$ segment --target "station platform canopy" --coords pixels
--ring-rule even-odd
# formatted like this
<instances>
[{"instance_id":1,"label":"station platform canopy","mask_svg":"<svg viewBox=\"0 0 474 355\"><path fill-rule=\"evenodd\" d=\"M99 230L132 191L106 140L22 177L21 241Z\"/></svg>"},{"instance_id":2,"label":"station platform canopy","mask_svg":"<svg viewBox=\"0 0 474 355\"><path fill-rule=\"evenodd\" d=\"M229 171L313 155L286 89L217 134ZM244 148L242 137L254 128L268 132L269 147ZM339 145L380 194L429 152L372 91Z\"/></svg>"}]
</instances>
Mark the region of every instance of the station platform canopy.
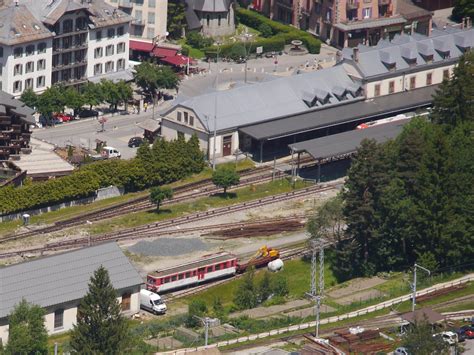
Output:
<instances>
[{"instance_id":1,"label":"station platform canopy","mask_svg":"<svg viewBox=\"0 0 474 355\"><path fill-rule=\"evenodd\" d=\"M396 137L402 131L403 125L409 122L409 119L401 120L370 127L365 129L350 131L323 137L288 145L294 153L300 153L305 152L312 156L317 161L344 156L356 152L363 139L373 139L380 143L387 141Z\"/></svg>"}]
</instances>

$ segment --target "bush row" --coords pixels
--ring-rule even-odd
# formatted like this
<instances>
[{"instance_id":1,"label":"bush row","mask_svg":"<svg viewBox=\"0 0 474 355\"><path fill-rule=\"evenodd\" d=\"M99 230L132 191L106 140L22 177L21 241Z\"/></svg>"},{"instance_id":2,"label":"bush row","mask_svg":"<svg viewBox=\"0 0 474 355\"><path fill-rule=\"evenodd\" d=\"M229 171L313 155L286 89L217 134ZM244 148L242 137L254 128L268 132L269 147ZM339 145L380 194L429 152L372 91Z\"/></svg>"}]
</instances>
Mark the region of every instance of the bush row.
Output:
<instances>
[{"instance_id":1,"label":"bush row","mask_svg":"<svg viewBox=\"0 0 474 355\"><path fill-rule=\"evenodd\" d=\"M112 160L96 162L84 166L69 176L23 186L18 188L10 187L4 187L0 189L0 214L7 214L42 207L86 197L93 196L97 188L106 187L112 185L123 187L127 192L141 190L150 186L164 184L172 182L194 173L200 172L205 165L204 156L200 150L198 138L194 136L187 142L182 137L174 141L157 140L150 149L149 144L144 144L139 148L136 159L126 160Z\"/></svg>"}]
</instances>

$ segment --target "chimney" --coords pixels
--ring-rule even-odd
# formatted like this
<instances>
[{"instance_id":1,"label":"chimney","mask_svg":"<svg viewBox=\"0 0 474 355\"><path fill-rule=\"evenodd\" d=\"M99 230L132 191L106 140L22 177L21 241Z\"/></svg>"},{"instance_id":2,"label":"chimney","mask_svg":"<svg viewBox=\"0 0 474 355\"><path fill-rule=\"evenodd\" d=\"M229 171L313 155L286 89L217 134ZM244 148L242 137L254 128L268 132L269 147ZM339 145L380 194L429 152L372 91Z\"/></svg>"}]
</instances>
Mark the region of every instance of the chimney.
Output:
<instances>
[{"instance_id":1,"label":"chimney","mask_svg":"<svg viewBox=\"0 0 474 355\"><path fill-rule=\"evenodd\" d=\"M352 57L355 62L358 63L359 61L359 49L358 47L354 47L353 49L353 53Z\"/></svg>"}]
</instances>

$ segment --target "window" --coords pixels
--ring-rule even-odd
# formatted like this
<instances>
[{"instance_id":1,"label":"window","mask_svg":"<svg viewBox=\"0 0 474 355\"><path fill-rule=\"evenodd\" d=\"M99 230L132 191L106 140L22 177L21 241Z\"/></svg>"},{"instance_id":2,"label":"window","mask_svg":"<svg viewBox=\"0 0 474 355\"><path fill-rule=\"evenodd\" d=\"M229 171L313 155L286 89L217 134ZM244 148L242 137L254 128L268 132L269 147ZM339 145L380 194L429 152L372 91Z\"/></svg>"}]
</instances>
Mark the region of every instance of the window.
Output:
<instances>
[{"instance_id":1,"label":"window","mask_svg":"<svg viewBox=\"0 0 474 355\"><path fill-rule=\"evenodd\" d=\"M177 112L177 119L180 123L182 120L182 113L181 112Z\"/></svg>"},{"instance_id":2,"label":"window","mask_svg":"<svg viewBox=\"0 0 474 355\"><path fill-rule=\"evenodd\" d=\"M121 26L117 28L117 35L120 36L124 35L124 28L125 27Z\"/></svg>"},{"instance_id":3,"label":"window","mask_svg":"<svg viewBox=\"0 0 474 355\"><path fill-rule=\"evenodd\" d=\"M156 0L149 0L148 3L148 7L153 8L157 7L156 6Z\"/></svg>"},{"instance_id":4,"label":"window","mask_svg":"<svg viewBox=\"0 0 474 355\"><path fill-rule=\"evenodd\" d=\"M54 313L54 329L62 328L63 327L64 313L64 309L56 309Z\"/></svg>"},{"instance_id":5,"label":"window","mask_svg":"<svg viewBox=\"0 0 474 355\"><path fill-rule=\"evenodd\" d=\"M14 73L15 77L17 75L21 75L23 72L23 68L22 64L16 64L14 67Z\"/></svg>"},{"instance_id":6,"label":"window","mask_svg":"<svg viewBox=\"0 0 474 355\"><path fill-rule=\"evenodd\" d=\"M32 61L28 62L27 61L25 69L25 73L29 73L34 71L34 62Z\"/></svg>"},{"instance_id":7,"label":"window","mask_svg":"<svg viewBox=\"0 0 474 355\"><path fill-rule=\"evenodd\" d=\"M0 58L3 58L3 47L0 47Z\"/></svg>"},{"instance_id":8,"label":"window","mask_svg":"<svg viewBox=\"0 0 474 355\"><path fill-rule=\"evenodd\" d=\"M389 94L390 94L394 93L395 89L395 81L390 81L389 84Z\"/></svg>"},{"instance_id":9,"label":"window","mask_svg":"<svg viewBox=\"0 0 474 355\"><path fill-rule=\"evenodd\" d=\"M105 73L112 72L114 69L114 62L112 61L110 61L105 63Z\"/></svg>"},{"instance_id":10,"label":"window","mask_svg":"<svg viewBox=\"0 0 474 355\"><path fill-rule=\"evenodd\" d=\"M123 59L119 59L117 62L117 70L121 70L125 69L125 59L121 58Z\"/></svg>"},{"instance_id":11,"label":"window","mask_svg":"<svg viewBox=\"0 0 474 355\"><path fill-rule=\"evenodd\" d=\"M95 64L94 67L94 75L98 75L102 74L102 64Z\"/></svg>"},{"instance_id":12,"label":"window","mask_svg":"<svg viewBox=\"0 0 474 355\"><path fill-rule=\"evenodd\" d=\"M35 46L33 45L28 45L27 47L26 45L26 50L25 52L26 56L30 56L34 54L35 48Z\"/></svg>"},{"instance_id":13,"label":"window","mask_svg":"<svg viewBox=\"0 0 474 355\"><path fill-rule=\"evenodd\" d=\"M221 15L218 15L218 26L221 26Z\"/></svg>"},{"instance_id":14,"label":"window","mask_svg":"<svg viewBox=\"0 0 474 355\"><path fill-rule=\"evenodd\" d=\"M37 68L38 72L40 70L44 70L46 66L46 61L43 59L41 59L37 61Z\"/></svg>"},{"instance_id":15,"label":"window","mask_svg":"<svg viewBox=\"0 0 474 355\"><path fill-rule=\"evenodd\" d=\"M107 34L108 38L113 38L115 35L115 30L114 28L110 28L107 30Z\"/></svg>"},{"instance_id":16,"label":"window","mask_svg":"<svg viewBox=\"0 0 474 355\"><path fill-rule=\"evenodd\" d=\"M186 278L190 278L191 276L191 272L186 272L185 276Z\"/></svg>"},{"instance_id":17,"label":"window","mask_svg":"<svg viewBox=\"0 0 474 355\"><path fill-rule=\"evenodd\" d=\"M179 132L178 130L177 134L177 138L179 139L183 139L185 138L185 134L183 132Z\"/></svg>"},{"instance_id":18,"label":"window","mask_svg":"<svg viewBox=\"0 0 474 355\"><path fill-rule=\"evenodd\" d=\"M128 311L130 310L131 302L131 293L127 292L122 295L121 308L122 311Z\"/></svg>"},{"instance_id":19,"label":"window","mask_svg":"<svg viewBox=\"0 0 474 355\"><path fill-rule=\"evenodd\" d=\"M13 85L13 89L14 93L17 93L21 91L22 89L22 82L20 81L15 81Z\"/></svg>"},{"instance_id":20,"label":"window","mask_svg":"<svg viewBox=\"0 0 474 355\"><path fill-rule=\"evenodd\" d=\"M68 19L64 21L63 22L63 31L61 32L65 33L72 32L73 28L73 23L72 19Z\"/></svg>"},{"instance_id":21,"label":"window","mask_svg":"<svg viewBox=\"0 0 474 355\"><path fill-rule=\"evenodd\" d=\"M443 80L449 80L450 76L449 71L449 69L447 69L443 71Z\"/></svg>"},{"instance_id":22,"label":"window","mask_svg":"<svg viewBox=\"0 0 474 355\"><path fill-rule=\"evenodd\" d=\"M39 53L45 53L46 51L46 43L42 42L43 43L39 43L37 47L38 54Z\"/></svg>"},{"instance_id":23,"label":"window","mask_svg":"<svg viewBox=\"0 0 474 355\"><path fill-rule=\"evenodd\" d=\"M153 24L154 26L155 22L155 13L153 12L149 12L148 15L148 24Z\"/></svg>"},{"instance_id":24,"label":"window","mask_svg":"<svg viewBox=\"0 0 474 355\"><path fill-rule=\"evenodd\" d=\"M209 13L206 17L206 21L208 28L210 25L210 17Z\"/></svg>"},{"instance_id":25,"label":"window","mask_svg":"<svg viewBox=\"0 0 474 355\"><path fill-rule=\"evenodd\" d=\"M23 47L18 47L14 49L14 58L18 58L23 56Z\"/></svg>"},{"instance_id":26,"label":"window","mask_svg":"<svg viewBox=\"0 0 474 355\"><path fill-rule=\"evenodd\" d=\"M37 82L36 84L37 88L41 88L45 86L45 76L40 76L37 78Z\"/></svg>"},{"instance_id":27,"label":"window","mask_svg":"<svg viewBox=\"0 0 474 355\"><path fill-rule=\"evenodd\" d=\"M207 267L207 271L206 269L207 272L212 272L213 271L213 267L211 266Z\"/></svg>"},{"instance_id":28,"label":"window","mask_svg":"<svg viewBox=\"0 0 474 355\"><path fill-rule=\"evenodd\" d=\"M147 30L147 38L153 39L155 36L155 31L153 27L148 27Z\"/></svg>"},{"instance_id":29,"label":"window","mask_svg":"<svg viewBox=\"0 0 474 355\"><path fill-rule=\"evenodd\" d=\"M179 274L178 279L180 280L184 279L185 274L184 276L184 274Z\"/></svg>"},{"instance_id":30,"label":"window","mask_svg":"<svg viewBox=\"0 0 474 355\"><path fill-rule=\"evenodd\" d=\"M192 126L194 126L194 118L195 117L191 116L189 118L189 124Z\"/></svg>"},{"instance_id":31,"label":"window","mask_svg":"<svg viewBox=\"0 0 474 355\"><path fill-rule=\"evenodd\" d=\"M63 48L66 49L71 48L72 46L72 37L64 37L62 41L63 43Z\"/></svg>"},{"instance_id":32,"label":"window","mask_svg":"<svg viewBox=\"0 0 474 355\"><path fill-rule=\"evenodd\" d=\"M188 112L184 112L184 121L187 125L188 121Z\"/></svg>"},{"instance_id":33,"label":"window","mask_svg":"<svg viewBox=\"0 0 474 355\"><path fill-rule=\"evenodd\" d=\"M142 11L140 10L136 10L135 13L135 20L139 22L143 21L142 20Z\"/></svg>"},{"instance_id":34,"label":"window","mask_svg":"<svg viewBox=\"0 0 474 355\"><path fill-rule=\"evenodd\" d=\"M218 265L215 265L215 269L216 271L221 269L221 265L220 264L216 264Z\"/></svg>"},{"instance_id":35,"label":"window","mask_svg":"<svg viewBox=\"0 0 474 355\"><path fill-rule=\"evenodd\" d=\"M108 45L106 48L106 56L110 56L114 54L114 45Z\"/></svg>"},{"instance_id":36,"label":"window","mask_svg":"<svg viewBox=\"0 0 474 355\"><path fill-rule=\"evenodd\" d=\"M25 81L25 89L33 89L33 79L31 78L27 79Z\"/></svg>"},{"instance_id":37,"label":"window","mask_svg":"<svg viewBox=\"0 0 474 355\"><path fill-rule=\"evenodd\" d=\"M100 30L96 32L96 40L98 41L102 40L102 31Z\"/></svg>"},{"instance_id":38,"label":"window","mask_svg":"<svg viewBox=\"0 0 474 355\"><path fill-rule=\"evenodd\" d=\"M120 42L122 43L118 43L117 46L117 53L123 53L125 52L125 48L126 48L125 42Z\"/></svg>"},{"instance_id":39,"label":"window","mask_svg":"<svg viewBox=\"0 0 474 355\"><path fill-rule=\"evenodd\" d=\"M380 88L381 88L380 84L375 84L374 91L374 95L375 97L380 96Z\"/></svg>"},{"instance_id":40,"label":"window","mask_svg":"<svg viewBox=\"0 0 474 355\"><path fill-rule=\"evenodd\" d=\"M372 8L364 8L363 11L363 17L364 19L368 19L371 18L372 10Z\"/></svg>"},{"instance_id":41,"label":"window","mask_svg":"<svg viewBox=\"0 0 474 355\"><path fill-rule=\"evenodd\" d=\"M165 277L164 282L165 283L169 283L170 282L170 278L169 277Z\"/></svg>"},{"instance_id":42,"label":"window","mask_svg":"<svg viewBox=\"0 0 474 355\"><path fill-rule=\"evenodd\" d=\"M427 85L432 85L432 73L427 73L426 78L426 85L429 86Z\"/></svg>"},{"instance_id":43,"label":"window","mask_svg":"<svg viewBox=\"0 0 474 355\"><path fill-rule=\"evenodd\" d=\"M171 281L176 281L177 279L177 275L173 275L171 278Z\"/></svg>"},{"instance_id":44,"label":"window","mask_svg":"<svg viewBox=\"0 0 474 355\"><path fill-rule=\"evenodd\" d=\"M76 20L76 29L79 30L85 30L87 25L87 19L85 17L81 17L77 19Z\"/></svg>"},{"instance_id":45,"label":"window","mask_svg":"<svg viewBox=\"0 0 474 355\"><path fill-rule=\"evenodd\" d=\"M97 47L99 48L95 48L94 53L94 58L99 58L103 56L103 48L101 47Z\"/></svg>"},{"instance_id":46,"label":"window","mask_svg":"<svg viewBox=\"0 0 474 355\"><path fill-rule=\"evenodd\" d=\"M410 82L409 86L410 90L412 90L416 88L416 76L412 76L411 78L410 76Z\"/></svg>"}]
</instances>

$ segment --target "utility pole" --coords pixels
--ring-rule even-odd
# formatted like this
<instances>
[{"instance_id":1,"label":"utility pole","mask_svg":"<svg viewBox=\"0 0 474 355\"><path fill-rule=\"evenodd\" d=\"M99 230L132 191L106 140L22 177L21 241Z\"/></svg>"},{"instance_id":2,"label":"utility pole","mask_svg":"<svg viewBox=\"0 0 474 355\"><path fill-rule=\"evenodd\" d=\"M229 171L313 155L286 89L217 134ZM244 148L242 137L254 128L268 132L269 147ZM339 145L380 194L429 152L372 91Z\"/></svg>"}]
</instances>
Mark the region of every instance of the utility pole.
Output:
<instances>
[{"instance_id":1,"label":"utility pole","mask_svg":"<svg viewBox=\"0 0 474 355\"><path fill-rule=\"evenodd\" d=\"M200 320L202 322L203 322L205 329L205 346L209 345L208 344L208 338L209 328L210 318L208 317L203 318L195 315L193 317Z\"/></svg>"},{"instance_id":2,"label":"utility pole","mask_svg":"<svg viewBox=\"0 0 474 355\"><path fill-rule=\"evenodd\" d=\"M414 266L414 276L412 288L413 289L412 302L412 312L415 312L416 302L416 293L417 275L417 268L419 268L428 273L429 276L431 274L430 270L427 269L415 263Z\"/></svg>"},{"instance_id":3,"label":"utility pole","mask_svg":"<svg viewBox=\"0 0 474 355\"><path fill-rule=\"evenodd\" d=\"M324 289L324 241L320 240L312 239L311 242L312 251L311 266L311 279L310 292L305 294L315 301L315 314L316 318L315 335L316 338L319 338L320 316L321 306L321 302L323 297ZM319 273L318 270L318 253L319 255Z\"/></svg>"},{"instance_id":4,"label":"utility pole","mask_svg":"<svg viewBox=\"0 0 474 355\"><path fill-rule=\"evenodd\" d=\"M247 81L247 66L250 53L251 46L251 42L247 51L246 45L245 47L246 52L245 65L244 82L246 85ZM247 43L252 35L247 32L244 34L245 39L246 37L246 42L244 43L248 44ZM247 31L247 27L246 30Z\"/></svg>"}]
</instances>

